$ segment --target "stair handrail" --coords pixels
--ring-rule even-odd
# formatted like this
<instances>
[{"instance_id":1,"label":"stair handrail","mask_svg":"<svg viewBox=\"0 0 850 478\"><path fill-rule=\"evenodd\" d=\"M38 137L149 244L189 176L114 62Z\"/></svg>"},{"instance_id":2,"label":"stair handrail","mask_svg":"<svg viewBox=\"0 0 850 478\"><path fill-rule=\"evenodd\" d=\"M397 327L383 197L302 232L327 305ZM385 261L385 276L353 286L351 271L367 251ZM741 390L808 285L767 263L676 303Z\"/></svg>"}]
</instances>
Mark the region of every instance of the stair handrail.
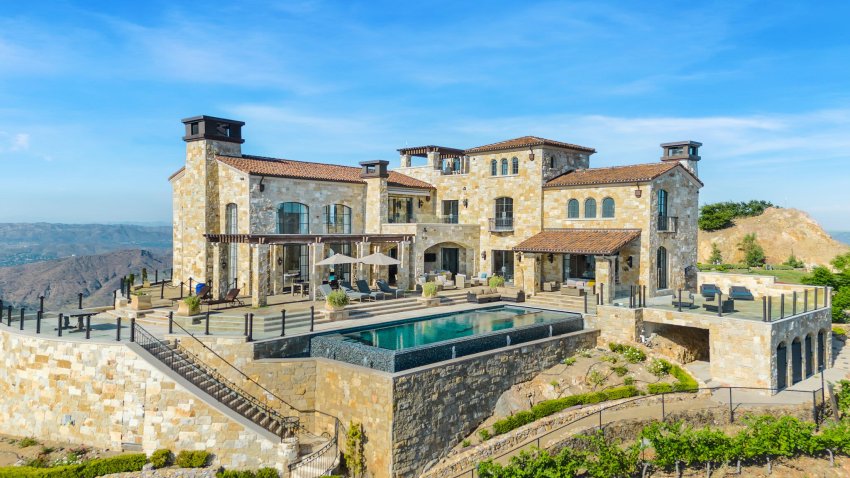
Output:
<instances>
[{"instance_id":1,"label":"stair handrail","mask_svg":"<svg viewBox=\"0 0 850 478\"><path fill-rule=\"evenodd\" d=\"M204 363L199 357L178 344L177 345L180 351L189 355L189 358L181 358L183 362L201 372L207 374L226 388L234 392L236 395L261 409L262 411L280 423L284 431L291 433L296 429L301 429L303 428L298 417L288 417L283 415L273 408L268 404L261 401L256 397L246 391L221 374ZM158 339L152 334L137 323L134 323L136 337L140 336L149 341L155 343L161 347L170 348L167 343ZM148 349L140 343L140 347ZM243 414L236 409L237 413Z\"/></svg>"},{"instance_id":2,"label":"stair handrail","mask_svg":"<svg viewBox=\"0 0 850 478\"><path fill-rule=\"evenodd\" d=\"M231 363L225 359L219 354L204 343L193 334L175 321L173 324L175 325L198 343L205 349L214 355L225 364L237 372L246 380L254 384L265 392L296 412L303 413L302 411L274 393L255 380Z\"/></svg>"},{"instance_id":3,"label":"stair handrail","mask_svg":"<svg viewBox=\"0 0 850 478\"><path fill-rule=\"evenodd\" d=\"M298 460L289 464L288 469L291 476L295 476L295 470L309 465L319 460L325 455L333 450L333 457L330 464L327 464L318 477L330 475L337 464L337 459L339 455L339 443L341 424L338 418L334 417L334 437L330 440L318 450L314 452L299 458Z\"/></svg>"}]
</instances>

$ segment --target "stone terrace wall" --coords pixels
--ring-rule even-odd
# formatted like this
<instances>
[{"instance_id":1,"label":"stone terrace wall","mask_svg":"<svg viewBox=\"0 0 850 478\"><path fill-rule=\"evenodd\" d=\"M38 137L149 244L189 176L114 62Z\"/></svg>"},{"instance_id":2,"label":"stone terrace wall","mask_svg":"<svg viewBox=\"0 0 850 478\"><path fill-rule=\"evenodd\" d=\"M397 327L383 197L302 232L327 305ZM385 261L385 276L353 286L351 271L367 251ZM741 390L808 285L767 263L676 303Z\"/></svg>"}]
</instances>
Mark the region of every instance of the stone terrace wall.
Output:
<instances>
[{"instance_id":1,"label":"stone terrace wall","mask_svg":"<svg viewBox=\"0 0 850 478\"><path fill-rule=\"evenodd\" d=\"M159 448L169 448L175 451L206 449L216 454L215 464L233 468L255 468L275 464L284 466L280 441L242 421L235 419L202 400L125 344L84 343L21 335L3 328L0 334L0 433L19 436L27 435L49 440L64 441L115 450L137 445L149 454Z\"/></svg>"},{"instance_id":2,"label":"stone terrace wall","mask_svg":"<svg viewBox=\"0 0 850 478\"><path fill-rule=\"evenodd\" d=\"M543 370L558 363L577 349L595 347L598 331L586 330L550 339L546 339L506 348L497 353L487 352L396 374L393 379L393 477L416 477L443 456L458 442L469 434L485 419L490 416L500 395L514 385L531 379Z\"/></svg>"}]
</instances>

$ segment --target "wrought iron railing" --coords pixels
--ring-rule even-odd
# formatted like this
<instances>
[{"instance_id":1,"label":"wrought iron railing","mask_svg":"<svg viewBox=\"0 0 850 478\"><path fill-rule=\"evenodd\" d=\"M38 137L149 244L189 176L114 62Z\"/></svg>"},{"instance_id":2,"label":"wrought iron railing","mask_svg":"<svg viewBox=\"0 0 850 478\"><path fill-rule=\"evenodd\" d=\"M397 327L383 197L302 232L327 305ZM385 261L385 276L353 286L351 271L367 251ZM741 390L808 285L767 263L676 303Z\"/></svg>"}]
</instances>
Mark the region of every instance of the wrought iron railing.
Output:
<instances>
[{"instance_id":1,"label":"wrought iron railing","mask_svg":"<svg viewBox=\"0 0 850 478\"><path fill-rule=\"evenodd\" d=\"M338 465L339 450L338 445L339 441L340 425L339 421L335 419L334 426L334 436L324 445L318 450L301 458L288 466L291 478L312 478L331 475L333 471Z\"/></svg>"},{"instance_id":2,"label":"wrought iron railing","mask_svg":"<svg viewBox=\"0 0 850 478\"><path fill-rule=\"evenodd\" d=\"M460 217L456 214L452 214L448 215L443 215L439 216L439 221L440 223L451 224L458 224L459 218Z\"/></svg>"},{"instance_id":3,"label":"wrought iron railing","mask_svg":"<svg viewBox=\"0 0 850 478\"><path fill-rule=\"evenodd\" d=\"M299 417L288 417L281 414L271 406L245 391L221 374L207 365L199 358L180 345L172 345L157 338L136 323L134 323L132 334L135 342L163 363L209 395L251 421L283 438L293 436L300 427ZM244 408L245 402L251 405ZM263 419L256 419L260 415ZM263 424L267 417L268 421Z\"/></svg>"},{"instance_id":4,"label":"wrought iron railing","mask_svg":"<svg viewBox=\"0 0 850 478\"><path fill-rule=\"evenodd\" d=\"M675 233L678 229L678 217L660 215L662 216L658 216L658 225L657 230L661 232L670 232Z\"/></svg>"},{"instance_id":5,"label":"wrought iron railing","mask_svg":"<svg viewBox=\"0 0 850 478\"><path fill-rule=\"evenodd\" d=\"M495 218L489 218L489 230L492 232L508 232L514 230L514 224L513 217L499 217Z\"/></svg>"}]
</instances>

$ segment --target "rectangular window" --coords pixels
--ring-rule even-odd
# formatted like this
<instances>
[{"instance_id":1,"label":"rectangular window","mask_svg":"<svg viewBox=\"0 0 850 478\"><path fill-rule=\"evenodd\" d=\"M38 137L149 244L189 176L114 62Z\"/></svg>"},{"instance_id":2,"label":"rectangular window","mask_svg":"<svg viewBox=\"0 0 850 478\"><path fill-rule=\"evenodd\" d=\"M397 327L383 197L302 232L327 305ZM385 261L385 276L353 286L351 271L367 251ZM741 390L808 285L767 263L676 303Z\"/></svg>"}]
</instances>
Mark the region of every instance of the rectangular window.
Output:
<instances>
[{"instance_id":1,"label":"rectangular window","mask_svg":"<svg viewBox=\"0 0 850 478\"><path fill-rule=\"evenodd\" d=\"M191 130L191 135L198 135L199 133L199 123L195 122L193 124L192 122L190 126Z\"/></svg>"},{"instance_id":2,"label":"rectangular window","mask_svg":"<svg viewBox=\"0 0 850 478\"><path fill-rule=\"evenodd\" d=\"M672 147L668 150L669 154L669 156L677 156L683 154L684 150L683 147Z\"/></svg>"},{"instance_id":3,"label":"rectangular window","mask_svg":"<svg viewBox=\"0 0 850 478\"><path fill-rule=\"evenodd\" d=\"M458 200L444 200L442 203L442 207L443 223L456 224L458 223L458 217L459 211L458 204Z\"/></svg>"},{"instance_id":4,"label":"rectangular window","mask_svg":"<svg viewBox=\"0 0 850 478\"><path fill-rule=\"evenodd\" d=\"M413 198L407 197L389 197L389 206L388 223L413 223Z\"/></svg>"}]
</instances>

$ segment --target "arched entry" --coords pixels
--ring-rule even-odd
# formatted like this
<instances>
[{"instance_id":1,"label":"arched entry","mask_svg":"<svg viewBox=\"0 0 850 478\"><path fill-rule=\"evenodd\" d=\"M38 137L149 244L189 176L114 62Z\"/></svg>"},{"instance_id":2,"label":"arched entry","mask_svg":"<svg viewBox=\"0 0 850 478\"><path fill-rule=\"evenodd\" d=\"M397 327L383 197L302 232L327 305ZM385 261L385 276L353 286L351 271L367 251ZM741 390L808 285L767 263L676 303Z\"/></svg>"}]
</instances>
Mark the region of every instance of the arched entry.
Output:
<instances>
[{"instance_id":1,"label":"arched entry","mask_svg":"<svg viewBox=\"0 0 850 478\"><path fill-rule=\"evenodd\" d=\"M792 359L792 384L796 384L802 380L803 369L802 356L802 345L799 338L795 338L792 343L791 351Z\"/></svg>"},{"instance_id":2,"label":"arched entry","mask_svg":"<svg viewBox=\"0 0 850 478\"><path fill-rule=\"evenodd\" d=\"M811 335L807 335L804 342L805 360L805 376L808 378L814 374L814 356L812 344L812 339Z\"/></svg>"},{"instance_id":3,"label":"arched entry","mask_svg":"<svg viewBox=\"0 0 850 478\"><path fill-rule=\"evenodd\" d=\"M470 277L474 273L473 266L474 268L475 250L460 243L447 241L429 245L423 252L423 256L417 260L423 260L423 266L422 271L426 274L434 273L440 271L450 271L453 277L457 274L464 274Z\"/></svg>"},{"instance_id":4,"label":"arched entry","mask_svg":"<svg viewBox=\"0 0 850 478\"><path fill-rule=\"evenodd\" d=\"M784 342L778 345L776 351L777 386L778 391L787 387L787 350Z\"/></svg>"},{"instance_id":5,"label":"arched entry","mask_svg":"<svg viewBox=\"0 0 850 478\"><path fill-rule=\"evenodd\" d=\"M819 369L822 370L828 368L825 362L825 334L822 330L818 332L817 343L817 349Z\"/></svg>"}]
</instances>

